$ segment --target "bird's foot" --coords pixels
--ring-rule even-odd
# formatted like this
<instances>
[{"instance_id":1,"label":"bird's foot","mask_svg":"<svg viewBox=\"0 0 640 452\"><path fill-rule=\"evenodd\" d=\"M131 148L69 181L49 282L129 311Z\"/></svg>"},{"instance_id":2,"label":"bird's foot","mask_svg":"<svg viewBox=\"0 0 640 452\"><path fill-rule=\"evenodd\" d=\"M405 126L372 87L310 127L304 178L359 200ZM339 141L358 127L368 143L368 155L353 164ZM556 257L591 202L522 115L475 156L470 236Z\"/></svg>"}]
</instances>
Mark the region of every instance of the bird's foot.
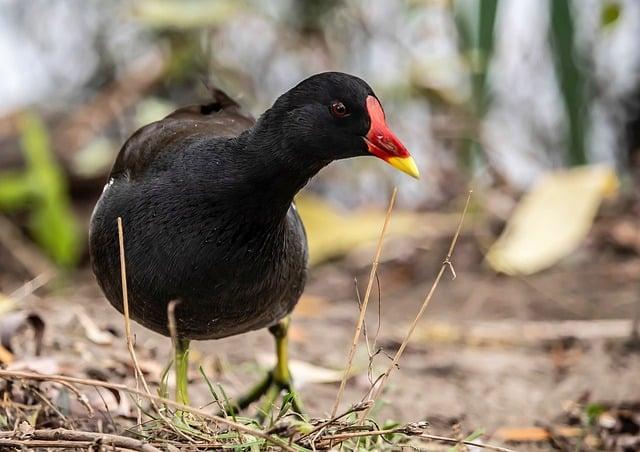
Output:
<instances>
[{"instance_id":1,"label":"bird's foot","mask_svg":"<svg viewBox=\"0 0 640 452\"><path fill-rule=\"evenodd\" d=\"M292 379L288 364L288 344L287 335L290 319L286 317L271 327L268 331L275 337L277 362L273 370L268 373L265 378L254 387L234 404L227 407L227 413L236 413L246 408L252 403L264 397L264 401L258 411L257 418L261 423L271 414L280 395L284 394L283 401L279 411L282 414L290 410L297 413L302 414L302 405L299 398L293 389Z\"/></svg>"},{"instance_id":2,"label":"bird's foot","mask_svg":"<svg viewBox=\"0 0 640 452\"><path fill-rule=\"evenodd\" d=\"M302 414L302 404L299 397L294 390L288 369L285 375L276 368L268 373L263 380L258 383L248 392L237 400L237 402L229 405L224 409L229 414L236 414L245 409L250 405L264 397L257 414L258 421L263 422L273 410L276 406L277 399L282 393L283 399L280 411L288 411L289 409L297 413Z\"/></svg>"}]
</instances>

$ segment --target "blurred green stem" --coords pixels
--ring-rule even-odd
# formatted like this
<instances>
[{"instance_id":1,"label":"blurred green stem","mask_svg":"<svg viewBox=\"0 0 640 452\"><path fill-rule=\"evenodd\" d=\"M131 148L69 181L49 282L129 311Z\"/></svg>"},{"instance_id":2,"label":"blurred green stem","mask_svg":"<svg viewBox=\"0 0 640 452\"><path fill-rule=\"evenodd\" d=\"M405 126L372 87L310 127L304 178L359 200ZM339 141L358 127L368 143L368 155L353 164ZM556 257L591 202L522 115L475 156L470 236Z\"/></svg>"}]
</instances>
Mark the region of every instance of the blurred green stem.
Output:
<instances>
[{"instance_id":1,"label":"blurred green stem","mask_svg":"<svg viewBox=\"0 0 640 452\"><path fill-rule=\"evenodd\" d=\"M551 18L551 36L553 44L556 69L566 109L569 126L567 139L568 145L568 163L575 166L585 164L587 160L585 153L585 135L587 127L585 85L585 78L576 61L576 52L574 40L574 24L571 12L569 0L550 0Z\"/></svg>"},{"instance_id":2,"label":"blurred green stem","mask_svg":"<svg viewBox=\"0 0 640 452\"><path fill-rule=\"evenodd\" d=\"M489 99L486 80L494 43L494 30L498 4L498 0L482 0L471 3L463 0L457 2L455 17L463 53L467 56L470 63L471 71L472 98L470 104L470 109L478 121L485 115L489 105ZM482 149L477 132L469 131L469 139L463 144L463 161L466 167L472 169L479 164L482 154Z\"/></svg>"}]
</instances>

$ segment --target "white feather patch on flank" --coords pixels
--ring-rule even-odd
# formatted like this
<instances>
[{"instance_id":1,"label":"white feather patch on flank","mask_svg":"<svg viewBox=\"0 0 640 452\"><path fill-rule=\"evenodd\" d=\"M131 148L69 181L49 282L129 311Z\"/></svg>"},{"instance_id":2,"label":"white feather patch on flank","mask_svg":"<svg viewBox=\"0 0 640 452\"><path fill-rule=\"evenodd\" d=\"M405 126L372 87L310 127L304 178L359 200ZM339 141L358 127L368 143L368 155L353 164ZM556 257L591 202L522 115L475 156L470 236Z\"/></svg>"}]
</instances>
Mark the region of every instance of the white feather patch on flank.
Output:
<instances>
[{"instance_id":1,"label":"white feather patch on flank","mask_svg":"<svg viewBox=\"0 0 640 452\"><path fill-rule=\"evenodd\" d=\"M111 177L107 183L103 188L102 194L103 193L104 193L113 185L114 181L113 177L112 179Z\"/></svg>"}]
</instances>

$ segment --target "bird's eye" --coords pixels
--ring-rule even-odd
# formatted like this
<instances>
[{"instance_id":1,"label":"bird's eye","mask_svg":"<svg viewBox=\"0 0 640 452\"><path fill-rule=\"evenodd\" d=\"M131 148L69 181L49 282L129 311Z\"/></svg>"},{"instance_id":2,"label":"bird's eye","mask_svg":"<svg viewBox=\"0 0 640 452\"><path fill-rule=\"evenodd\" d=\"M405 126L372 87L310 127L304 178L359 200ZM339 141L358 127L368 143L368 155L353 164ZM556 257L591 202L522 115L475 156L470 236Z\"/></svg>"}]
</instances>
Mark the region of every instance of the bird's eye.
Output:
<instances>
[{"instance_id":1,"label":"bird's eye","mask_svg":"<svg viewBox=\"0 0 640 452\"><path fill-rule=\"evenodd\" d=\"M334 117L339 118L343 117L347 115L347 109L345 105L341 102L339 101L334 101L331 105L331 112Z\"/></svg>"}]
</instances>

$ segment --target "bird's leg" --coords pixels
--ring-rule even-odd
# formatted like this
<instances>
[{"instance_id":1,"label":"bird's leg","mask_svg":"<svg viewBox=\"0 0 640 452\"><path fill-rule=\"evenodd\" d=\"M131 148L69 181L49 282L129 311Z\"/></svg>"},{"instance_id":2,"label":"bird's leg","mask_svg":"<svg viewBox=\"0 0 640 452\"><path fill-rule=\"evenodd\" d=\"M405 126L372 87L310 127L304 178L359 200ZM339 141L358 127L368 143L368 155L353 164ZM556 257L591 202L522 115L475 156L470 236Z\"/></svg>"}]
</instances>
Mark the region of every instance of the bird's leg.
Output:
<instances>
[{"instance_id":1,"label":"bird's leg","mask_svg":"<svg viewBox=\"0 0 640 452\"><path fill-rule=\"evenodd\" d=\"M175 374L176 378L175 395L176 402L189 406L188 386L189 342L189 340L177 338L174 345L175 357Z\"/></svg>"},{"instance_id":2,"label":"bird's leg","mask_svg":"<svg viewBox=\"0 0 640 452\"><path fill-rule=\"evenodd\" d=\"M277 362L275 368L266 375L266 377L255 386L245 395L238 399L237 403L226 407L226 411L235 413L246 408L255 401L266 395L265 400L259 412L259 417L264 418L265 414L270 411L276 398L283 390L289 395L292 409L301 414L302 406L292 387L292 380L288 365L288 329L290 321L289 316L275 325L269 328L270 333L274 336L276 344L276 350Z\"/></svg>"},{"instance_id":3,"label":"bird's leg","mask_svg":"<svg viewBox=\"0 0 640 452\"><path fill-rule=\"evenodd\" d=\"M289 362L288 351L288 330L290 323L290 317L287 316L275 325L269 328L270 333L274 336L276 343L276 350L277 362L275 367L272 372L273 376L273 383L282 390L286 391L290 397L292 409L298 413L302 413L302 406L299 399L293 390L291 374L288 366Z\"/></svg>"},{"instance_id":4,"label":"bird's leg","mask_svg":"<svg viewBox=\"0 0 640 452\"><path fill-rule=\"evenodd\" d=\"M287 335L290 322L290 317L286 317L275 325L269 328L269 332L274 336L276 344L276 354L277 360L276 365L272 372L274 383L279 386L284 388L286 385L290 384L291 378L288 366L288 337Z\"/></svg>"},{"instance_id":5,"label":"bird's leg","mask_svg":"<svg viewBox=\"0 0 640 452\"><path fill-rule=\"evenodd\" d=\"M225 408L227 413L237 413L247 408L250 404L259 399L266 394L269 388L273 386L273 376L271 371L266 376L247 393L239 398L237 402Z\"/></svg>"}]
</instances>

